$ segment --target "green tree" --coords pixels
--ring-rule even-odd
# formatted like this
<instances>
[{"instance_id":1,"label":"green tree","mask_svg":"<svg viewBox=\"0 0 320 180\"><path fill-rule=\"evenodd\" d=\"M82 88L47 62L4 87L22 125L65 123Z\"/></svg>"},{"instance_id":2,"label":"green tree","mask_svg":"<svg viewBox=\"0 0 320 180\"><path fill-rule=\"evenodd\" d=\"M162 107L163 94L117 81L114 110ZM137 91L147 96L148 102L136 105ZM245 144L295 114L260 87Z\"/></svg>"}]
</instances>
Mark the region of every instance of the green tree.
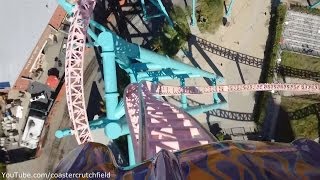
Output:
<instances>
[{"instance_id":1,"label":"green tree","mask_svg":"<svg viewBox=\"0 0 320 180\"><path fill-rule=\"evenodd\" d=\"M189 37L190 33L189 25L188 25L186 17L187 15L185 11L181 8L177 6L174 6L173 10L170 12L170 16L172 19L174 23L174 27L173 28L167 24L163 26L162 30L163 34L158 37L154 38L152 44L153 50L157 51L158 53L167 55L171 57L173 57L179 50L187 41Z\"/></svg>"},{"instance_id":2,"label":"green tree","mask_svg":"<svg viewBox=\"0 0 320 180\"><path fill-rule=\"evenodd\" d=\"M223 13L223 6L224 8L223 0L199 0L198 2L198 6L196 10L197 12L197 20L200 31L205 32L203 31L214 33L222 23Z\"/></svg>"}]
</instances>

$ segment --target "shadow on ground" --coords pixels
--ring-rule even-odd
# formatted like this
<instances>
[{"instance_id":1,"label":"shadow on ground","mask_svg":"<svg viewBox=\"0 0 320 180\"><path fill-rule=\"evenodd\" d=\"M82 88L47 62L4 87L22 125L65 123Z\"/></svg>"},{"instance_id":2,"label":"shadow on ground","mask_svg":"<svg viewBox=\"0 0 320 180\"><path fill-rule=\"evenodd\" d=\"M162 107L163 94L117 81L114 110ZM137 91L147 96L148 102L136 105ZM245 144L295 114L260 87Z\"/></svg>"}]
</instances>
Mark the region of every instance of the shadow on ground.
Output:
<instances>
[{"instance_id":1,"label":"shadow on ground","mask_svg":"<svg viewBox=\"0 0 320 180\"><path fill-rule=\"evenodd\" d=\"M287 142L287 143L291 142L295 139L297 138L293 130L291 121L295 120L298 121L307 121L303 118L305 118L311 115L316 115L318 127L317 126L318 134L319 136L320 134L320 103L316 103L293 112L289 112L285 111L282 107L280 108L279 115L277 121L276 127L274 132L275 132L274 136L276 141L281 142ZM309 127L304 127L306 132L307 131L311 131L312 129L307 128ZM307 138L309 137L304 137Z\"/></svg>"},{"instance_id":2,"label":"shadow on ground","mask_svg":"<svg viewBox=\"0 0 320 180\"><path fill-rule=\"evenodd\" d=\"M141 6L139 1L134 2L129 0L126 1L124 5L120 6L119 1L110 1L104 0L100 1L97 1L96 7L94 11L94 20L107 27L129 42L132 42L133 38L143 38L141 45L147 48L151 38L157 36L160 32L161 28L165 22L165 18L163 17L154 18L147 21L143 20L143 14ZM157 8L146 3L148 12L148 14L153 14L158 12ZM172 3L168 1L168 2L164 4L168 12L172 9Z\"/></svg>"},{"instance_id":3,"label":"shadow on ground","mask_svg":"<svg viewBox=\"0 0 320 180\"><path fill-rule=\"evenodd\" d=\"M295 138L294 133L292 129L288 114L284 109L280 107L279 113L278 116L277 121L274 132L274 138L276 142L284 142L288 143L293 141Z\"/></svg>"},{"instance_id":4,"label":"shadow on ground","mask_svg":"<svg viewBox=\"0 0 320 180\"><path fill-rule=\"evenodd\" d=\"M235 51L231 49L226 48L193 35L192 35L189 41L189 52L190 50L191 45L194 45L201 54L206 60L207 62L210 60L204 52L205 51L212 53L225 58L236 62L239 70L240 76L242 75L241 70L239 67L239 64L243 64L254 67L258 68L262 68L263 64L263 59L255 57ZM311 80L320 82L320 72L309 71L307 70L294 68L287 66L281 65L277 65L279 66L269 68L268 72L268 76L276 72L277 73L284 77L286 76L291 77L295 77L297 78ZM215 72L220 76L219 72ZM215 66L209 65L213 68Z\"/></svg>"},{"instance_id":5,"label":"shadow on ground","mask_svg":"<svg viewBox=\"0 0 320 180\"><path fill-rule=\"evenodd\" d=\"M94 81L92 84L91 90L89 98L89 100L87 108L87 115L89 120L93 120L94 116L96 115L103 116L103 114L100 109L101 107L101 102L103 102L103 100L98 89L97 83Z\"/></svg>"}]
</instances>

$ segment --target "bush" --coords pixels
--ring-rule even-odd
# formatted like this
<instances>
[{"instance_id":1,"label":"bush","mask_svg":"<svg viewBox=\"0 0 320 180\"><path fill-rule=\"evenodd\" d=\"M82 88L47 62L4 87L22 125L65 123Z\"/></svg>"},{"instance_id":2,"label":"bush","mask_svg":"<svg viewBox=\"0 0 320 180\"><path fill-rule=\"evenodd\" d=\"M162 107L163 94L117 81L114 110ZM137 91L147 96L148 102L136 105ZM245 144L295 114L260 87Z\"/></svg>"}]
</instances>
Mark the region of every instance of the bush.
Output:
<instances>
[{"instance_id":1,"label":"bush","mask_svg":"<svg viewBox=\"0 0 320 180\"><path fill-rule=\"evenodd\" d=\"M320 9L316 9L316 8L311 9L307 7L293 4L290 4L290 9L295 11L309 14L316 15L320 16Z\"/></svg>"},{"instance_id":2,"label":"bush","mask_svg":"<svg viewBox=\"0 0 320 180\"><path fill-rule=\"evenodd\" d=\"M281 39L285 17L287 11L287 7L285 5L281 5L277 8L276 19L276 24L275 35L271 56L269 67L266 72L270 72L270 68L271 69L275 68L277 59L277 54L280 49L280 44L279 44ZM269 83L273 82L273 75L272 73L269 77L268 75L267 82Z\"/></svg>"},{"instance_id":3,"label":"bush","mask_svg":"<svg viewBox=\"0 0 320 180\"><path fill-rule=\"evenodd\" d=\"M173 11L170 12L170 16L172 19L174 23L174 27L173 28L169 25L168 24L164 25L164 26L162 30L163 34L153 39L151 47L156 51L161 54L163 54L167 55L171 57L175 55L187 41L189 37L190 33L190 31L188 23L186 17L187 15L181 7L175 6L174 5Z\"/></svg>"},{"instance_id":4,"label":"bush","mask_svg":"<svg viewBox=\"0 0 320 180\"><path fill-rule=\"evenodd\" d=\"M216 136L219 141L223 141L224 139L224 134L222 133L218 133Z\"/></svg>"},{"instance_id":5,"label":"bush","mask_svg":"<svg viewBox=\"0 0 320 180\"><path fill-rule=\"evenodd\" d=\"M270 23L269 32L270 40L269 42L271 46L269 46L266 50L266 55L260 79L260 83L272 83L273 81L273 77L274 77L272 73L268 73L276 67L277 54L280 48L279 42L280 42L282 34L285 17L287 11L287 7L285 5L281 4L282 5L279 5L275 13L275 16L271 18ZM258 128L261 129L264 120L266 115L267 106L267 102L272 93L269 92L259 92L255 108L254 116L254 120Z\"/></svg>"},{"instance_id":6,"label":"bush","mask_svg":"<svg viewBox=\"0 0 320 180\"><path fill-rule=\"evenodd\" d=\"M292 127L292 129L296 138L302 138L315 139L319 137L318 128L319 121L318 120L316 115L310 115L302 119L296 120L292 120L290 123Z\"/></svg>"},{"instance_id":7,"label":"bush","mask_svg":"<svg viewBox=\"0 0 320 180\"><path fill-rule=\"evenodd\" d=\"M222 0L199 0L198 3L199 6L197 8L197 18L198 26L201 32L207 31L208 32L214 33L222 23L223 13L224 9L224 5Z\"/></svg>"}]
</instances>

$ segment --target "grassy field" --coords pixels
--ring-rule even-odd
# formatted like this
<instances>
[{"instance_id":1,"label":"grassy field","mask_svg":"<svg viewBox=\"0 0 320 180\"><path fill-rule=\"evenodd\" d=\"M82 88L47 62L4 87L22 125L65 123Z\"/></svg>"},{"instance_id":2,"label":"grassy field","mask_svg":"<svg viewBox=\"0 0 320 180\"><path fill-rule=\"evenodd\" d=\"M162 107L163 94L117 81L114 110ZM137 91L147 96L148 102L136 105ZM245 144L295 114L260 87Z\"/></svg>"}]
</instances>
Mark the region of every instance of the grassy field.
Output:
<instances>
[{"instance_id":1,"label":"grassy field","mask_svg":"<svg viewBox=\"0 0 320 180\"><path fill-rule=\"evenodd\" d=\"M320 58L305 55L287 51L283 51L281 55L281 65L288 66L293 68L302 69L314 72L318 72L320 69ZM300 138L302 137L312 139L319 137L318 129L318 125L319 121L315 114L311 114L297 120L290 120L290 124L295 137L296 138ZM320 102L320 97L317 95L304 95L306 96L294 97L282 97L281 103L281 107L287 112L294 112L296 111Z\"/></svg>"},{"instance_id":2,"label":"grassy field","mask_svg":"<svg viewBox=\"0 0 320 180\"><path fill-rule=\"evenodd\" d=\"M298 97L290 96L292 97L282 97L281 102L281 106L288 112L293 112L306 107L316 103L319 103L320 101L309 99Z\"/></svg>"},{"instance_id":3,"label":"grassy field","mask_svg":"<svg viewBox=\"0 0 320 180\"><path fill-rule=\"evenodd\" d=\"M283 51L281 57L282 55L281 61L281 65L289 66L294 68L307 70L315 72L318 72L320 69L320 58L304 55L287 51Z\"/></svg>"},{"instance_id":4,"label":"grassy field","mask_svg":"<svg viewBox=\"0 0 320 180\"><path fill-rule=\"evenodd\" d=\"M283 5L278 6L275 16L271 18L269 27L270 39L272 46L270 49L266 49L268 55L265 58L265 62L261 76L259 82L269 82L269 83L273 81L273 74L268 74L269 70L275 67L276 63L277 55L279 48L279 43L281 36L283 28L283 24L285 19L285 15L287 10L286 6L282 4ZM284 51L282 54L282 59L281 64L287 66L299 69L303 69L316 72L320 70L320 59L314 57L288 52ZM291 127L296 138L299 137L306 137L312 139L316 138L318 135L318 120L316 116L312 114L310 115L298 120L291 120L290 123ZM294 112L298 110L316 103L320 103L320 97L312 96L307 96L303 97L283 97L281 105L285 112ZM259 94L258 99L256 103L254 114L254 119L258 127L262 128L261 127L265 118L267 106L267 101L270 96L270 92L263 92ZM300 11L308 11L305 8L297 7L293 10ZM318 13L314 11L307 13L313 14Z\"/></svg>"},{"instance_id":5,"label":"grassy field","mask_svg":"<svg viewBox=\"0 0 320 180\"><path fill-rule=\"evenodd\" d=\"M318 120L316 115L315 114L311 114L303 118L296 120L290 120L290 123L293 131L296 138L303 137L311 139L315 139L315 138L319 137L318 130L318 126L319 120ZM287 112L294 112L300 109L302 109L309 106L313 104L320 103L320 99L316 99L317 97L316 95L313 99L311 95L309 99L305 99L309 96L304 96L306 97L282 97L281 102L281 107Z\"/></svg>"},{"instance_id":6,"label":"grassy field","mask_svg":"<svg viewBox=\"0 0 320 180\"><path fill-rule=\"evenodd\" d=\"M296 138L307 138L313 140L319 137L318 132L318 125L319 121L317 119L316 115L311 115L299 120L294 120L290 121L291 123L292 128Z\"/></svg>"},{"instance_id":7,"label":"grassy field","mask_svg":"<svg viewBox=\"0 0 320 180\"><path fill-rule=\"evenodd\" d=\"M320 58L305 55L286 51L282 51L282 58L281 65L283 65L299 69L302 69L315 72L319 72L320 68ZM310 115L300 119L296 120L291 120L290 123L293 131L296 138L301 137L305 137L310 139L314 139L319 137L318 130L318 125L319 121L314 113ZM320 103L320 97L316 95L307 95L299 97L282 97L282 101L281 105L286 112L294 112L305 107L309 106L313 104Z\"/></svg>"}]
</instances>

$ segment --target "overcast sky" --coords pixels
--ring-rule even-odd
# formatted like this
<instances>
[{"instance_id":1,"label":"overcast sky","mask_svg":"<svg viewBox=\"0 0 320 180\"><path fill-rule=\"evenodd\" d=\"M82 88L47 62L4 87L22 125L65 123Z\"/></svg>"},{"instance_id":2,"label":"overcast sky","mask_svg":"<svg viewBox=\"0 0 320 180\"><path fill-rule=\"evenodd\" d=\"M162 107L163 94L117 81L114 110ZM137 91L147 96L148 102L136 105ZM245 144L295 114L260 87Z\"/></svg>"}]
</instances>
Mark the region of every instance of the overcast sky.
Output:
<instances>
[{"instance_id":1,"label":"overcast sky","mask_svg":"<svg viewBox=\"0 0 320 180\"><path fill-rule=\"evenodd\" d=\"M1 41L0 46L0 82L9 81L12 87L19 74L41 35L49 21L53 13L57 6L57 0L1 0L0 11L0 23L1 21L0 38ZM48 5L48 8L45 6Z\"/></svg>"}]
</instances>

